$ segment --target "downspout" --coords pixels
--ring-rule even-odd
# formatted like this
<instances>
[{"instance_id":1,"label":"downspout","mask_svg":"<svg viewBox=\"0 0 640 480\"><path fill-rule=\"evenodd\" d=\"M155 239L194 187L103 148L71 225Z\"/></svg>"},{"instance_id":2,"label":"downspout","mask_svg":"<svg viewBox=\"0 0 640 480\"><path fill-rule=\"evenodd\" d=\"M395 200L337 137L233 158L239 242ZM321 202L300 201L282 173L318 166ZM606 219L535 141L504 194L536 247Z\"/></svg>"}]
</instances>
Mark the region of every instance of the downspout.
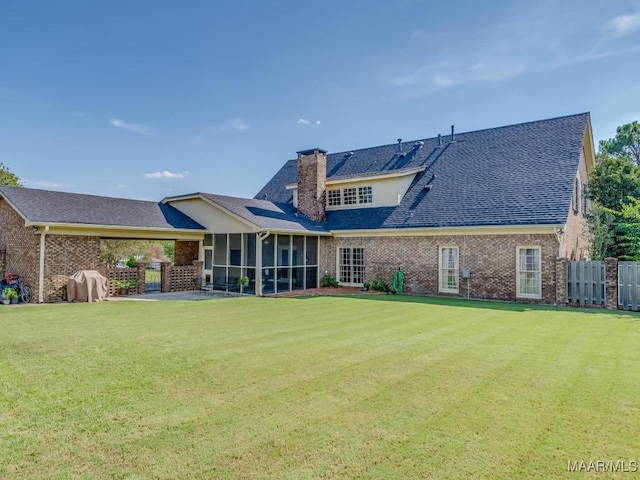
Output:
<instances>
[{"instance_id":1,"label":"downspout","mask_svg":"<svg viewBox=\"0 0 640 480\"><path fill-rule=\"evenodd\" d=\"M270 235L270 230L257 235L256 249L257 247L256 258L256 296L262 296L262 241Z\"/></svg>"},{"instance_id":2,"label":"downspout","mask_svg":"<svg viewBox=\"0 0 640 480\"><path fill-rule=\"evenodd\" d=\"M45 238L46 234L49 230L49 225L46 225L40 235L40 250L39 273L39 281L38 302L43 304L44 300L44 278L45 256Z\"/></svg>"}]
</instances>

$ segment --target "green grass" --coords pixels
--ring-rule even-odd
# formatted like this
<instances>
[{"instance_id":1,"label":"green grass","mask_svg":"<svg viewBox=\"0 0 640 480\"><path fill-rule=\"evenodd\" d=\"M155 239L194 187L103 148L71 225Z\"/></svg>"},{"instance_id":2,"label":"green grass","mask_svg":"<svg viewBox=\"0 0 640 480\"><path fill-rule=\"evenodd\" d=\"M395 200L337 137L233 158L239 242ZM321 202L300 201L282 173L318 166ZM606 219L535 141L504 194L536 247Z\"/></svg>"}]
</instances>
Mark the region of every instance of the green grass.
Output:
<instances>
[{"instance_id":1,"label":"green grass","mask_svg":"<svg viewBox=\"0 0 640 480\"><path fill-rule=\"evenodd\" d=\"M244 298L190 302L117 302L0 308L0 479L139 478L305 479L310 478L450 478L455 479L576 478L584 475L568 472L568 461L640 461L640 316L631 314L532 307L520 305L392 296L374 296L359 298ZM633 478L633 473L609 474L604 478Z\"/></svg>"}]
</instances>

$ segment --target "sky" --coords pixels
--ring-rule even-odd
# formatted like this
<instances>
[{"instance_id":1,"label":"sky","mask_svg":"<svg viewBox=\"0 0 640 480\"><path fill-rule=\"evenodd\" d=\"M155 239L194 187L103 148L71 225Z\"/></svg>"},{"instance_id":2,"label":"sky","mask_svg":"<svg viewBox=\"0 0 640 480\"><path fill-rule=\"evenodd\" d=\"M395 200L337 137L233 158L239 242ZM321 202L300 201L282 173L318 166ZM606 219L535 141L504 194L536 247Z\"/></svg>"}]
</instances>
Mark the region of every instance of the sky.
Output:
<instances>
[{"instance_id":1,"label":"sky","mask_svg":"<svg viewBox=\"0 0 640 480\"><path fill-rule=\"evenodd\" d=\"M198 191L251 198L297 151L320 146L331 153L445 135L454 124L457 133L590 111L595 142L615 136L616 126L640 119L640 1L614 0L451 1L419 0L228 1L102 0L0 0L0 161L23 180L26 187L152 200Z\"/></svg>"}]
</instances>

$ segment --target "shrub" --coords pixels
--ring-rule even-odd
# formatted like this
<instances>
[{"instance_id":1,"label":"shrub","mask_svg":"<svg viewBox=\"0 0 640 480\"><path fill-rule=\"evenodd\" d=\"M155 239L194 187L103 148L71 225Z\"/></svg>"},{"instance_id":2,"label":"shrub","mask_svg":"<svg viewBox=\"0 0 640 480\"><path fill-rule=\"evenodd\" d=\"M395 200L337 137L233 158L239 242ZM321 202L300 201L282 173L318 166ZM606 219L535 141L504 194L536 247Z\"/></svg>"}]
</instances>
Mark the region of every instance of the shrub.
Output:
<instances>
[{"instance_id":1,"label":"shrub","mask_svg":"<svg viewBox=\"0 0 640 480\"><path fill-rule=\"evenodd\" d=\"M130 257L128 261L126 262L126 266L129 268L135 268L137 265L137 261L134 257Z\"/></svg>"},{"instance_id":2,"label":"shrub","mask_svg":"<svg viewBox=\"0 0 640 480\"><path fill-rule=\"evenodd\" d=\"M370 285L370 289L374 291L386 292L390 292L390 288L388 284L383 281L379 278L378 278Z\"/></svg>"},{"instance_id":3,"label":"shrub","mask_svg":"<svg viewBox=\"0 0 640 480\"><path fill-rule=\"evenodd\" d=\"M336 288L340 286L338 282L334 276L327 272L322 277L321 282L321 286L324 287L332 287Z\"/></svg>"}]
</instances>

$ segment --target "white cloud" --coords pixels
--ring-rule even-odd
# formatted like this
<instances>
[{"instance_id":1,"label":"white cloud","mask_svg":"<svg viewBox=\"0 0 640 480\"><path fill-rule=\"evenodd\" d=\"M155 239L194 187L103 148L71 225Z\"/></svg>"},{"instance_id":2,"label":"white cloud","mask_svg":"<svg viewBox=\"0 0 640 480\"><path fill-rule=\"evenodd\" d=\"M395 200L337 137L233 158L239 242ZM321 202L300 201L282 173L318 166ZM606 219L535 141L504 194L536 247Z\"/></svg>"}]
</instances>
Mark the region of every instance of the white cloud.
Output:
<instances>
[{"instance_id":1,"label":"white cloud","mask_svg":"<svg viewBox=\"0 0 640 480\"><path fill-rule=\"evenodd\" d=\"M222 132L228 132L232 131L239 132L245 131L249 129L249 126L243 119L237 118L222 124L217 127L213 129L213 131Z\"/></svg>"},{"instance_id":2,"label":"white cloud","mask_svg":"<svg viewBox=\"0 0 640 480\"><path fill-rule=\"evenodd\" d=\"M300 125L309 125L313 122L311 121L306 119L300 118L296 123ZM313 123L318 126L321 125L321 121L319 120L317 120L314 122Z\"/></svg>"},{"instance_id":3,"label":"white cloud","mask_svg":"<svg viewBox=\"0 0 640 480\"><path fill-rule=\"evenodd\" d=\"M115 127L119 128L135 133L139 134L146 135L150 134L150 131L144 126L140 124L126 122L119 119L108 119L109 123Z\"/></svg>"},{"instance_id":4,"label":"white cloud","mask_svg":"<svg viewBox=\"0 0 640 480\"><path fill-rule=\"evenodd\" d=\"M640 12L630 14L617 16L610 20L606 25L607 30L611 31L615 35L620 36L628 34L637 29L640 28Z\"/></svg>"},{"instance_id":5,"label":"white cloud","mask_svg":"<svg viewBox=\"0 0 640 480\"><path fill-rule=\"evenodd\" d=\"M442 38L443 48L426 52L417 50L416 55L419 60L412 65L386 65L379 75L380 81L401 89L403 94L420 95L455 86L483 82L498 82L525 75L555 70L595 61L607 57L617 56L640 49L633 45L612 44L603 42L602 31L598 26L604 7L590 4L576 16L576 7L580 5L578 1L556 2L552 0L541 0L527 5L517 5L505 11L503 18L483 28L478 32L469 32L469 38L451 35L450 39ZM640 27L640 13L616 18L611 28L618 32L627 32Z\"/></svg>"},{"instance_id":6,"label":"white cloud","mask_svg":"<svg viewBox=\"0 0 640 480\"><path fill-rule=\"evenodd\" d=\"M29 186L34 187L43 188L47 189L51 188L55 189L56 188L64 188L76 186L73 184L69 184L52 182L48 181L28 181L26 182Z\"/></svg>"},{"instance_id":7,"label":"white cloud","mask_svg":"<svg viewBox=\"0 0 640 480\"><path fill-rule=\"evenodd\" d=\"M167 171L161 171L163 172L158 171L158 172L147 173L146 172L145 177L151 179L180 179L184 178L184 174L180 173L174 173Z\"/></svg>"}]
</instances>

